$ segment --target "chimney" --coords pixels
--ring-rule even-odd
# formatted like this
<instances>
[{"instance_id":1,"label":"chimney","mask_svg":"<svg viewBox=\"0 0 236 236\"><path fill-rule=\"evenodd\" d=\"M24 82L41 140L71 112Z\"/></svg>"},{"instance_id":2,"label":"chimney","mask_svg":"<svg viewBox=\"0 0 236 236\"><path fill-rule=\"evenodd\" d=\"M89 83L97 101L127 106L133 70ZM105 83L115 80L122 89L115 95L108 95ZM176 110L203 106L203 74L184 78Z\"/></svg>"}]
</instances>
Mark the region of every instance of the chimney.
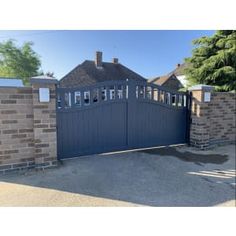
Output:
<instances>
[{"instance_id":1,"label":"chimney","mask_svg":"<svg viewBox=\"0 0 236 236\"><path fill-rule=\"evenodd\" d=\"M96 52L95 63L96 67L102 67L102 52L98 51Z\"/></svg>"},{"instance_id":2,"label":"chimney","mask_svg":"<svg viewBox=\"0 0 236 236\"><path fill-rule=\"evenodd\" d=\"M176 68L179 68L181 64L178 63L176 66Z\"/></svg>"},{"instance_id":3,"label":"chimney","mask_svg":"<svg viewBox=\"0 0 236 236\"><path fill-rule=\"evenodd\" d=\"M113 64L118 64L118 58L113 58L112 61Z\"/></svg>"}]
</instances>

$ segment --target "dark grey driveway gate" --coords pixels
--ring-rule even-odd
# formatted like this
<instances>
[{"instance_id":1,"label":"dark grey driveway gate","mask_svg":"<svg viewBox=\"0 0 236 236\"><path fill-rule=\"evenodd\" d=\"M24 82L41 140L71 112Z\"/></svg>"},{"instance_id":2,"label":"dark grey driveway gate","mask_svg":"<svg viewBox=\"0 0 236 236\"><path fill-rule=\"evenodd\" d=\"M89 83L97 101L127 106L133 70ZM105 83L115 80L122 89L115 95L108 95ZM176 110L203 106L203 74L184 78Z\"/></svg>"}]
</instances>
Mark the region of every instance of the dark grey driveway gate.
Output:
<instances>
[{"instance_id":1,"label":"dark grey driveway gate","mask_svg":"<svg viewBox=\"0 0 236 236\"><path fill-rule=\"evenodd\" d=\"M57 111L57 119L58 153L59 159L69 158L83 155L115 151L137 148L142 148L163 145L186 143L188 138L188 121L187 117L188 109L188 95L183 93L168 91L159 86L143 82L131 81L110 81L97 84L89 87L77 88L58 88L57 93L58 98Z\"/></svg>"}]
</instances>

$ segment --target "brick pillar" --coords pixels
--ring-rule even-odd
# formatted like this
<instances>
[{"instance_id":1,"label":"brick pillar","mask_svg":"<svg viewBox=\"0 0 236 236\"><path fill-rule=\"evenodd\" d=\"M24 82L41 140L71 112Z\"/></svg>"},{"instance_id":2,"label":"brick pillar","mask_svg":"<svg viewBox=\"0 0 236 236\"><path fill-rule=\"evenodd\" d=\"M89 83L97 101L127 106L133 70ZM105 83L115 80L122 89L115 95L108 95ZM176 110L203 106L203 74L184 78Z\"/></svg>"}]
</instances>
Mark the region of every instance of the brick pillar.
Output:
<instances>
[{"instance_id":1,"label":"brick pillar","mask_svg":"<svg viewBox=\"0 0 236 236\"><path fill-rule=\"evenodd\" d=\"M31 78L31 82L33 95L33 105L34 139L35 163L36 167L40 168L44 168L54 166L57 164L57 145L56 122L56 86L58 81L56 79L40 78L34 77L36 78Z\"/></svg>"},{"instance_id":2,"label":"brick pillar","mask_svg":"<svg viewBox=\"0 0 236 236\"><path fill-rule=\"evenodd\" d=\"M211 91L212 93L214 87L206 85L196 85L188 89L192 93L191 114L190 135L190 145L201 149L205 149L209 146L210 132L210 119L209 112L210 108L209 105L211 98Z\"/></svg>"}]
</instances>

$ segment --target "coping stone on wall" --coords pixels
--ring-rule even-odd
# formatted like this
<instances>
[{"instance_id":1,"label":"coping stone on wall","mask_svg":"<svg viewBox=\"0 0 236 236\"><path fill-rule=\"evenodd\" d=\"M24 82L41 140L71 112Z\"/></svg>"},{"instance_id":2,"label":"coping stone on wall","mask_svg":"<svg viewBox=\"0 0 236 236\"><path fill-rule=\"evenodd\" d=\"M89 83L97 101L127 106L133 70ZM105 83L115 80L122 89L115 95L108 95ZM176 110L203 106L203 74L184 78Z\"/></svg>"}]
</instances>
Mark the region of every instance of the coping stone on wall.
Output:
<instances>
[{"instance_id":1,"label":"coping stone on wall","mask_svg":"<svg viewBox=\"0 0 236 236\"><path fill-rule=\"evenodd\" d=\"M188 90L191 91L200 91L198 90L210 91L214 90L214 86L207 85L201 84L197 84L199 85L195 85L189 88Z\"/></svg>"}]
</instances>

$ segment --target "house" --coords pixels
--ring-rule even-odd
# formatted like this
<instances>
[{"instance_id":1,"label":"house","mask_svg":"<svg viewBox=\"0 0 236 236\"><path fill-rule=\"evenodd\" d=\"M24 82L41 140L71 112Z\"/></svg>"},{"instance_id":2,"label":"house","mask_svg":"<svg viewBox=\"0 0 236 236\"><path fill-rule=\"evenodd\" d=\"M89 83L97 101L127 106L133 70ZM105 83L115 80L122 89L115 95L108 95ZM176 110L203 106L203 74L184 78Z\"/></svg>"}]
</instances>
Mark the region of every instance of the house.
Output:
<instances>
[{"instance_id":1,"label":"house","mask_svg":"<svg viewBox=\"0 0 236 236\"><path fill-rule=\"evenodd\" d=\"M165 88L172 90L178 90L184 87L180 81L176 76L174 73L171 74L163 76L157 77L153 79L148 80L148 82L156 84L164 87Z\"/></svg>"},{"instance_id":2,"label":"house","mask_svg":"<svg viewBox=\"0 0 236 236\"><path fill-rule=\"evenodd\" d=\"M113 58L112 62L103 62L102 57L102 52L96 52L95 61L90 60L86 60L81 64L76 67L66 75L59 81L59 87L74 87L87 86L95 84L99 82L103 82L111 80L127 80L125 79L133 80L146 81L146 79L140 75L130 69L119 63L118 58Z\"/></svg>"},{"instance_id":3,"label":"house","mask_svg":"<svg viewBox=\"0 0 236 236\"><path fill-rule=\"evenodd\" d=\"M3 87L24 87L23 83L21 79L11 78L0 77L0 86Z\"/></svg>"},{"instance_id":4,"label":"house","mask_svg":"<svg viewBox=\"0 0 236 236\"><path fill-rule=\"evenodd\" d=\"M168 74L175 74L175 75L180 82L181 82L184 87L187 87L187 81L185 73L185 69L188 68L189 64L188 63L184 63L180 64L178 63L175 69Z\"/></svg>"},{"instance_id":5,"label":"house","mask_svg":"<svg viewBox=\"0 0 236 236\"><path fill-rule=\"evenodd\" d=\"M178 90L181 88L186 88L187 86L187 81L185 73L185 69L187 68L189 64L187 63L183 63L181 64L177 64L175 69L166 75L165 76L161 76L151 79L148 80L149 82L154 83L172 90Z\"/></svg>"}]
</instances>

